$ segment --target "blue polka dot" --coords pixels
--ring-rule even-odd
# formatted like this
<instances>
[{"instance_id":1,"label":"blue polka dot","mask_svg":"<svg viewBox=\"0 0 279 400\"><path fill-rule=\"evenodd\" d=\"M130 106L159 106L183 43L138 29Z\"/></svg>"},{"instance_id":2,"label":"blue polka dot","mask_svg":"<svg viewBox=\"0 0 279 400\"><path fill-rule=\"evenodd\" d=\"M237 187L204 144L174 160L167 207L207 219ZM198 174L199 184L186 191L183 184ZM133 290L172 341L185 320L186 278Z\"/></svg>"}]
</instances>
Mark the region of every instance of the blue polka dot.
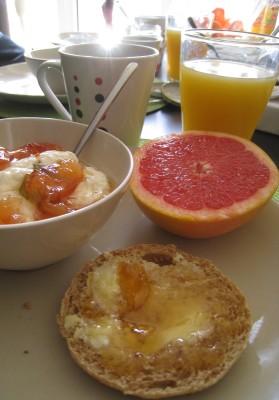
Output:
<instances>
[{"instance_id":1,"label":"blue polka dot","mask_svg":"<svg viewBox=\"0 0 279 400\"><path fill-rule=\"evenodd\" d=\"M79 118L82 118L83 116L83 114L81 110L79 108L78 110L77 108L76 113Z\"/></svg>"},{"instance_id":2,"label":"blue polka dot","mask_svg":"<svg viewBox=\"0 0 279 400\"><path fill-rule=\"evenodd\" d=\"M96 102L99 103L103 103L104 101L104 96L101 94L96 94L95 99Z\"/></svg>"},{"instance_id":3,"label":"blue polka dot","mask_svg":"<svg viewBox=\"0 0 279 400\"><path fill-rule=\"evenodd\" d=\"M79 93L80 90L78 86L75 86L74 89L75 92L78 93Z\"/></svg>"}]
</instances>

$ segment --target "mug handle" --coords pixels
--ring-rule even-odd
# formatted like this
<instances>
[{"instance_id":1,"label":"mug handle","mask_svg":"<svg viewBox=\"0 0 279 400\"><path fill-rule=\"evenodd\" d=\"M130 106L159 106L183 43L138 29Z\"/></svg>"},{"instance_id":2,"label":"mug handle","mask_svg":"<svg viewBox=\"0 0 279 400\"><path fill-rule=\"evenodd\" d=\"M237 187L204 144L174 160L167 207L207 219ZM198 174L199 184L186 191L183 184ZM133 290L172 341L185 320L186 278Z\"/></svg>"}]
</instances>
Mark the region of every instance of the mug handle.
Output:
<instances>
[{"instance_id":1,"label":"mug handle","mask_svg":"<svg viewBox=\"0 0 279 400\"><path fill-rule=\"evenodd\" d=\"M60 115L64 119L72 121L72 117L71 115L62 104L61 102L51 89L46 76L47 72L49 68L54 68L62 74L62 68L60 60L50 60L42 63L39 67L37 73L37 79L40 86L43 92L51 104L56 110Z\"/></svg>"}]
</instances>

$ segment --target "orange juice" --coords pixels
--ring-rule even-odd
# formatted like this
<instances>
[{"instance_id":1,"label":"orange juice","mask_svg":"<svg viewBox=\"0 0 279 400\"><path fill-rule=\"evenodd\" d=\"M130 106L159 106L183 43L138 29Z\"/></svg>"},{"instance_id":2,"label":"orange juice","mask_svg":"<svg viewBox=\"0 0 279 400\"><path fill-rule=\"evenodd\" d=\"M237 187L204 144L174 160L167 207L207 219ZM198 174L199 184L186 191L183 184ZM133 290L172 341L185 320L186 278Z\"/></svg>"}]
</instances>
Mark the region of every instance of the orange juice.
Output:
<instances>
[{"instance_id":1,"label":"orange juice","mask_svg":"<svg viewBox=\"0 0 279 400\"><path fill-rule=\"evenodd\" d=\"M262 68L234 62L215 60L193 60L184 62L181 68L180 86L183 128L185 130L204 130L226 132L250 139L266 106L275 84L276 78L271 72Z\"/></svg>"},{"instance_id":2,"label":"orange juice","mask_svg":"<svg viewBox=\"0 0 279 400\"><path fill-rule=\"evenodd\" d=\"M168 28L166 31L166 40L167 62L167 70L169 79L177 80L178 81L179 80L180 68L180 51L181 33L181 29L177 28Z\"/></svg>"}]
</instances>

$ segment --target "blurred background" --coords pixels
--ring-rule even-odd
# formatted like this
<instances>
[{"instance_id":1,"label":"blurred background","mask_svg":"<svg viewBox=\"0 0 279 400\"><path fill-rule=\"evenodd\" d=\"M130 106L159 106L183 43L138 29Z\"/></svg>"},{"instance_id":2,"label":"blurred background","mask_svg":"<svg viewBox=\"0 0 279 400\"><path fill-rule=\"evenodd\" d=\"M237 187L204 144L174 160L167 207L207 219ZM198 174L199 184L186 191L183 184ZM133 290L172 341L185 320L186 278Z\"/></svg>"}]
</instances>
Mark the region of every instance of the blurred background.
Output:
<instances>
[{"instance_id":1,"label":"blurred background","mask_svg":"<svg viewBox=\"0 0 279 400\"><path fill-rule=\"evenodd\" d=\"M104 0L0 0L0 31L7 34L16 42L27 49L41 47L50 42L61 32L99 32L103 30L106 24L103 13L103 4L113 2ZM278 7L277 0L238 0L234 1L222 0L203 0L197 1L187 0L114 0L113 15L113 23L114 29L119 29L126 33L133 24L137 15L167 15L171 13L181 13L190 15L207 14L212 12L216 7L225 10L225 17L231 20L240 20L245 29L250 29L255 20L266 5Z\"/></svg>"},{"instance_id":2,"label":"blurred background","mask_svg":"<svg viewBox=\"0 0 279 400\"><path fill-rule=\"evenodd\" d=\"M98 32L104 29L105 21L103 16L102 7L104 0L0 0L1 31L8 34L16 42L26 48L32 48L39 47L53 40L59 32L71 32L75 31L86 32ZM114 25L123 28L131 23L134 16L139 14L160 15L168 10L171 3L171 0L124 0L120 1L114 0L113 17ZM5 14L7 20L5 23Z\"/></svg>"},{"instance_id":3,"label":"blurred background","mask_svg":"<svg viewBox=\"0 0 279 400\"><path fill-rule=\"evenodd\" d=\"M277 16L279 0L198 0L148 0L0 0L0 32L7 34L14 41L27 50L42 47L47 43L54 42L60 32L100 32L105 29L106 23L104 18L103 5L113 3L113 28L121 30L123 34L130 34L129 29L135 22L135 17L140 15L159 16L178 13L185 15L205 15L211 13L215 8L225 10L225 17L233 21L241 21L241 27L249 31L254 22L267 5L274 10L273 15Z\"/></svg>"}]
</instances>

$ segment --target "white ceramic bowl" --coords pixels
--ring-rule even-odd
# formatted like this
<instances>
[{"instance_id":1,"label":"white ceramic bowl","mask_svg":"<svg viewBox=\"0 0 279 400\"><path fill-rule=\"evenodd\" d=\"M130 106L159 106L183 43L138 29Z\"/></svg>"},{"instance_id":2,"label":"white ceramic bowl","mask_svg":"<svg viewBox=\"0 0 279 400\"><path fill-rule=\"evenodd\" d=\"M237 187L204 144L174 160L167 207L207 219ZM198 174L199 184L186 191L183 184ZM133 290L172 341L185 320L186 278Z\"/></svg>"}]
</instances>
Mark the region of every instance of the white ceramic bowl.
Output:
<instances>
[{"instance_id":1,"label":"white ceramic bowl","mask_svg":"<svg viewBox=\"0 0 279 400\"><path fill-rule=\"evenodd\" d=\"M44 62L48 60L56 59L60 59L59 51L59 46L55 47L39 49L35 49L25 53L25 60L28 67L37 79L37 72L40 65ZM66 92L62 74L58 71L54 69L49 69L47 72L48 81L51 87L55 94L60 95L65 95Z\"/></svg>"},{"instance_id":2,"label":"white ceramic bowl","mask_svg":"<svg viewBox=\"0 0 279 400\"><path fill-rule=\"evenodd\" d=\"M93 165L107 175L115 185L115 189L106 197L93 204L68 214L39 221L8 225L0 224L0 269L30 270L43 267L56 262L69 256L85 245L91 237L108 219L113 212L126 189L133 169L133 159L130 151L123 143L112 135L101 130L96 130L81 153L79 159ZM51 119L35 118L13 118L0 120L0 146L6 147L11 150L30 142L48 142L60 144L63 149L72 151L86 128L85 125L68 121Z\"/></svg>"}]
</instances>

